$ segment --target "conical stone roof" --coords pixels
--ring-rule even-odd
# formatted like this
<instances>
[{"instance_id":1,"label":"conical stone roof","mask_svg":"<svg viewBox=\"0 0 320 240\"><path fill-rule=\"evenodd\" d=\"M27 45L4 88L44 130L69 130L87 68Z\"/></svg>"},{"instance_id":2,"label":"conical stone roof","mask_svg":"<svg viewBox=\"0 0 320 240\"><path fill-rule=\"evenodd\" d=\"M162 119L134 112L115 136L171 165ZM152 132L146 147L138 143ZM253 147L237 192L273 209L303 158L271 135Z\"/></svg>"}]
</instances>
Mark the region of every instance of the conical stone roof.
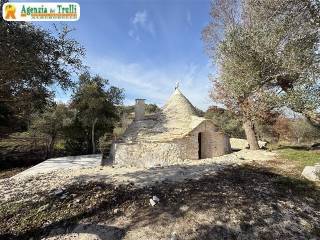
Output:
<instances>
[{"instance_id":1,"label":"conical stone roof","mask_svg":"<svg viewBox=\"0 0 320 240\"><path fill-rule=\"evenodd\" d=\"M126 131L123 137L123 140L128 142L139 141L169 141L174 139L181 138L185 136L206 119L198 116L195 108L187 98L183 95L179 89L175 89L174 93L172 94L167 102L163 107L160 112L152 116L146 116L145 120L139 121L133 121Z\"/></svg>"},{"instance_id":2,"label":"conical stone roof","mask_svg":"<svg viewBox=\"0 0 320 240\"><path fill-rule=\"evenodd\" d=\"M178 88L177 88L171 96L168 101L163 108L163 111L165 115L173 117L178 115L180 117L190 117L194 115L197 115L196 112L195 108L191 103L181 92Z\"/></svg>"}]
</instances>

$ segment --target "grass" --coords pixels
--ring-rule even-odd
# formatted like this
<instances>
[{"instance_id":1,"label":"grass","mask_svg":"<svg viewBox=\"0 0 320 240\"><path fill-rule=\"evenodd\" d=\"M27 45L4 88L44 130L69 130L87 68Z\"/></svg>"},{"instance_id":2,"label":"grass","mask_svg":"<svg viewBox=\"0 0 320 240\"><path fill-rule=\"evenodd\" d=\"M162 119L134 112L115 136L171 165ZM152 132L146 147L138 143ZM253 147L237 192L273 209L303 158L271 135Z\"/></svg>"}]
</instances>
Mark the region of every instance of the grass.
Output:
<instances>
[{"instance_id":1,"label":"grass","mask_svg":"<svg viewBox=\"0 0 320 240\"><path fill-rule=\"evenodd\" d=\"M278 150L279 155L280 153L280 158L285 159L291 161L302 171L305 166L312 166L316 164L316 163L320 163L320 152L314 151L303 150L291 149L287 148L289 149L284 149Z\"/></svg>"}]
</instances>

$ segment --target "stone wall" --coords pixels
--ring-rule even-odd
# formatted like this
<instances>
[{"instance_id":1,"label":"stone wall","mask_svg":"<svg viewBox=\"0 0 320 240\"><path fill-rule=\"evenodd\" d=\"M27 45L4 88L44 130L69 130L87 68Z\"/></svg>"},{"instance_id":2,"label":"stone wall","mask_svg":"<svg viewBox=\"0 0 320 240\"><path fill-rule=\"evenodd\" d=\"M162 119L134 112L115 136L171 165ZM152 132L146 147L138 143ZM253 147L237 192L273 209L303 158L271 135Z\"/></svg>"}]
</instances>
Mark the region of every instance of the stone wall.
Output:
<instances>
[{"instance_id":1,"label":"stone wall","mask_svg":"<svg viewBox=\"0 0 320 240\"><path fill-rule=\"evenodd\" d=\"M141 167L150 167L158 165L169 165L175 163L182 162L186 157L186 149L184 144L180 141L174 141L172 142L138 142L129 144L127 143L115 143L111 150L111 159L110 163L122 165Z\"/></svg>"},{"instance_id":2,"label":"stone wall","mask_svg":"<svg viewBox=\"0 0 320 240\"><path fill-rule=\"evenodd\" d=\"M234 138L230 138L231 148L235 150L245 149L249 149L249 145L247 140L245 139ZM265 148L267 146L267 142L263 141L258 141L258 144L260 148Z\"/></svg>"},{"instance_id":3,"label":"stone wall","mask_svg":"<svg viewBox=\"0 0 320 240\"><path fill-rule=\"evenodd\" d=\"M201 158L210 158L216 156L220 156L231 152L230 142L228 137L222 133L218 132L215 126L209 121L205 121L197 127L195 129L182 139L178 139L167 142L148 142L118 143L114 143L111 149L110 159L105 162L105 165L109 163L122 165L142 167L151 167L157 165L169 165L175 163L180 163L187 159L192 159L194 160L199 159L198 152L199 147L198 138L198 134L202 132L202 139Z\"/></svg>"},{"instance_id":4,"label":"stone wall","mask_svg":"<svg viewBox=\"0 0 320 240\"><path fill-rule=\"evenodd\" d=\"M202 141L201 158L209 158L226 154L231 152L231 148L229 138L228 136L218 131L218 130L211 121L205 121L192 131L189 135L187 140L190 147L191 148L196 150L196 154L193 153L191 159L198 159L198 135L201 131Z\"/></svg>"},{"instance_id":5,"label":"stone wall","mask_svg":"<svg viewBox=\"0 0 320 240\"><path fill-rule=\"evenodd\" d=\"M142 120L144 119L145 111L145 104L144 99L136 99L135 108L135 120L138 121Z\"/></svg>"},{"instance_id":6,"label":"stone wall","mask_svg":"<svg viewBox=\"0 0 320 240\"><path fill-rule=\"evenodd\" d=\"M213 155L211 156L220 156L229 153L233 152L232 151L229 137L223 133L219 132L215 132L214 135L214 137L212 139L212 143Z\"/></svg>"}]
</instances>

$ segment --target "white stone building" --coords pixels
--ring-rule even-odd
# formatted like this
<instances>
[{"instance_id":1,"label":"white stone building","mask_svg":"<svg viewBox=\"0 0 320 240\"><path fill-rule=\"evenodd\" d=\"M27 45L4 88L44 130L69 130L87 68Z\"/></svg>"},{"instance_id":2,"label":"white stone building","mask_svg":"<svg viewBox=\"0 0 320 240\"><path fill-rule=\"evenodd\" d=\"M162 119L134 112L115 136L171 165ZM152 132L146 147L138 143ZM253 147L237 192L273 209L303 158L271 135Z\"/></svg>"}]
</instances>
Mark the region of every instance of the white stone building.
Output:
<instances>
[{"instance_id":1,"label":"white stone building","mask_svg":"<svg viewBox=\"0 0 320 240\"><path fill-rule=\"evenodd\" d=\"M144 99L137 99L135 109L135 120L129 125L122 138L114 142L112 146L109 158L104 164L115 164L136 166L143 167L149 167L157 165L166 165L174 163L181 162L186 159L200 159L223 155L231 152L229 139L226 135L219 131L212 121L198 116L196 109L177 87L175 91L165 105L158 113L151 115L144 115Z\"/></svg>"}]
</instances>

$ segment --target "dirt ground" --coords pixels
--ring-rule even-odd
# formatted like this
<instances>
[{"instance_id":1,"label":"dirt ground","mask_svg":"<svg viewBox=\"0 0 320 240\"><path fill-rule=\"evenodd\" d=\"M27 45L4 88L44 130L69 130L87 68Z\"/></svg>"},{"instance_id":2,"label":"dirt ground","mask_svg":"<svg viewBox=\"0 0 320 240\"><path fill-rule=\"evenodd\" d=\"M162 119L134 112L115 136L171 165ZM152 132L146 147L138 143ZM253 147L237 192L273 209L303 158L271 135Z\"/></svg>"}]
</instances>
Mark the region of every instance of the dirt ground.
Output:
<instances>
[{"instance_id":1,"label":"dirt ground","mask_svg":"<svg viewBox=\"0 0 320 240\"><path fill-rule=\"evenodd\" d=\"M8 169L0 170L0 179L9 178L14 176L23 171L27 169L26 167L22 167L20 168L16 168Z\"/></svg>"},{"instance_id":2,"label":"dirt ground","mask_svg":"<svg viewBox=\"0 0 320 240\"><path fill-rule=\"evenodd\" d=\"M9 179L0 181L0 239L89 239L140 239L144 240L163 239L320 239L320 187L300 178L294 167L270 152L245 150L220 158L186 162L184 165L177 165L147 169L124 168L116 167L82 169L71 173L61 171L26 179ZM158 204L152 207L149 201L155 195L161 200ZM62 190L57 195L57 190Z\"/></svg>"}]
</instances>

